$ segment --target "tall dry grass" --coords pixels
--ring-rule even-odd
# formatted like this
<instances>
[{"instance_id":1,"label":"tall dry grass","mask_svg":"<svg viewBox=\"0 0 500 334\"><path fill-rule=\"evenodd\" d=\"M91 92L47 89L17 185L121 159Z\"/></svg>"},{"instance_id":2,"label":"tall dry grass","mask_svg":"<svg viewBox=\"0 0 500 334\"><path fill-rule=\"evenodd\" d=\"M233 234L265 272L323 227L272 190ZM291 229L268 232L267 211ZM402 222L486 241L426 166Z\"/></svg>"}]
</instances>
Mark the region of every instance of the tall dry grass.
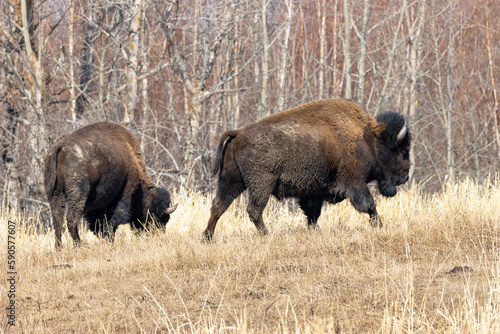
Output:
<instances>
[{"instance_id":1,"label":"tall dry grass","mask_svg":"<svg viewBox=\"0 0 500 334\"><path fill-rule=\"evenodd\" d=\"M83 246L74 247L65 233L62 252L54 251L54 233L36 233L26 222L31 219L16 212L3 212L0 218L1 310L6 308L6 241L8 216L17 221L17 254L18 274L16 327L7 327L6 311L0 314L0 332L39 333L86 332L103 333L224 333L228 332L249 333L391 333L412 332L435 333L500 333L500 264L499 259L500 181L479 185L466 180L454 189L431 196L420 194L417 189L402 192L392 199L377 198L378 209L385 223L383 229L371 229L367 216L357 213L348 202L325 206L319 222L320 231L308 231L303 213L290 211L286 205L274 202L268 205L264 218L271 234L261 237L246 215L244 199L237 200L223 216L217 227L214 242L209 244L201 242L201 234L208 218L211 199L203 195L184 192L173 194L179 206L165 230L137 236L121 227L114 244L99 240L90 233L83 234Z\"/></svg>"}]
</instances>

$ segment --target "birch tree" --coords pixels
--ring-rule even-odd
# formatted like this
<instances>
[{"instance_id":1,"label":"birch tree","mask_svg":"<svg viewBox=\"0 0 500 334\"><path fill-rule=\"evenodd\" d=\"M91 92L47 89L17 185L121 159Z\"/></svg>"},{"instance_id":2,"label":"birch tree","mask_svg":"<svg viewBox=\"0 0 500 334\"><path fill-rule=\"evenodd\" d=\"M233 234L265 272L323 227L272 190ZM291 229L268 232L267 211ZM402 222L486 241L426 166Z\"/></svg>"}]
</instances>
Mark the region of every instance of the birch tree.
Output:
<instances>
[{"instance_id":1,"label":"birch tree","mask_svg":"<svg viewBox=\"0 0 500 334\"><path fill-rule=\"evenodd\" d=\"M262 43L263 47L262 52L262 67L261 72L262 80L260 96L260 104L259 106L261 117L265 117L268 116L267 97L268 91L267 91L269 72L269 51L270 47L267 29L267 15L269 0L262 0L261 14L262 30Z\"/></svg>"},{"instance_id":2,"label":"birch tree","mask_svg":"<svg viewBox=\"0 0 500 334\"><path fill-rule=\"evenodd\" d=\"M140 51L140 43L139 39L142 16L142 0L133 0L130 10L130 28L128 36L128 65L126 70L127 74L127 83L128 87L127 91L128 93L126 107L123 118L122 123L127 124L134 121L134 115L138 105L138 101L139 97L138 92L138 88L139 84L138 79L138 62Z\"/></svg>"},{"instance_id":3,"label":"birch tree","mask_svg":"<svg viewBox=\"0 0 500 334\"><path fill-rule=\"evenodd\" d=\"M345 99L352 99L352 72L351 49L351 12L349 4L349 0L344 0L344 35L343 46L344 62L345 84Z\"/></svg>"},{"instance_id":4,"label":"birch tree","mask_svg":"<svg viewBox=\"0 0 500 334\"><path fill-rule=\"evenodd\" d=\"M68 47L69 65L70 99L70 112L72 120L75 121L77 117L76 106L76 93L75 84L74 61L74 55L75 33L74 29L75 15L75 7L74 0L69 0L68 37Z\"/></svg>"},{"instance_id":5,"label":"birch tree","mask_svg":"<svg viewBox=\"0 0 500 334\"><path fill-rule=\"evenodd\" d=\"M291 25L292 19L294 15L294 7L293 0L285 0L287 10L286 15L285 32L284 32L281 57L279 79L279 87L277 101L278 99L276 110L281 112L284 108L284 95L286 80L286 76L288 69L288 46L289 42Z\"/></svg>"},{"instance_id":6,"label":"birch tree","mask_svg":"<svg viewBox=\"0 0 500 334\"><path fill-rule=\"evenodd\" d=\"M358 60L357 59L358 80L357 99L360 104L364 103L365 76L365 61L367 54L367 43L368 29L368 25L370 14L370 0L364 0L362 21L362 25L361 32L356 29L356 32L360 41L360 54ZM356 27L356 25L353 26Z\"/></svg>"},{"instance_id":7,"label":"birch tree","mask_svg":"<svg viewBox=\"0 0 500 334\"><path fill-rule=\"evenodd\" d=\"M83 46L83 51L82 60L80 66L80 74L79 93L76 102L76 118L81 118L90 103L89 94L94 90L95 80L94 76L95 72L94 62L95 60L95 48L94 44L96 37L95 31L96 23L94 22L95 10L95 0L90 0L87 15L87 19L85 25L85 36Z\"/></svg>"},{"instance_id":8,"label":"birch tree","mask_svg":"<svg viewBox=\"0 0 500 334\"><path fill-rule=\"evenodd\" d=\"M406 24L409 30L408 35L408 51L407 62L409 85L407 100L408 98L408 116L410 127L414 127L417 114L417 107L418 103L417 96L417 82L420 77L419 71L421 64L421 39L423 27L425 21L426 5L426 0L415 3L419 8L415 11L413 6L407 8L406 14ZM413 129L413 134L414 138L410 150L410 159L409 184L411 188L415 185L415 133L417 133L416 129Z\"/></svg>"},{"instance_id":9,"label":"birch tree","mask_svg":"<svg viewBox=\"0 0 500 334\"><path fill-rule=\"evenodd\" d=\"M401 39L399 35L401 28L402 23L406 12L407 4L407 0L403 0L402 8L399 12L399 17L398 22L395 29L394 29L391 43L387 45L387 51L388 63L386 69L385 74L383 74L383 86L379 94L373 115L377 115L381 108L384 101L385 101L387 92L389 85L392 79L393 64L397 53L397 49L400 43L401 43Z\"/></svg>"},{"instance_id":10,"label":"birch tree","mask_svg":"<svg viewBox=\"0 0 500 334\"><path fill-rule=\"evenodd\" d=\"M200 15L205 15L208 19L193 23L199 26L200 31L196 49L192 49L192 57L188 59L182 55L186 52L176 36L176 22L170 19L176 15L179 8L177 3L172 3L166 11L157 2L155 5L159 12L162 11L162 25L171 55L171 60L174 70L179 76L190 98L191 102L188 119L189 123L188 135L185 140L183 161L184 165L183 182L189 187L194 186L196 173L194 167L207 151L201 148L200 138L207 129L207 116L204 112L205 103L216 94L221 94L224 85L235 78L239 73L251 63L252 57L241 66L238 72L227 73L224 77L213 80L215 65L223 47L227 46L230 34L235 28L246 12L241 8L236 8L237 4L230 1L226 1L214 10L208 4L200 9Z\"/></svg>"},{"instance_id":11,"label":"birch tree","mask_svg":"<svg viewBox=\"0 0 500 334\"><path fill-rule=\"evenodd\" d=\"M324 96L325 70L325 63L326 41L326 0L317 0L316 2L318 23L318 28L320 48L319 57L319 78L318 99L322 99Z\"/></svg>"},{"instance_id":12,"label":"birch tree","mask_svg":"<svg viewBox=\"0 0 500 334\"><path fill-rule=\"evenodd\" d=\"M496 139L495 140L497 144L497 154L499 160L500 158L500 136L498 115L499 111L499 103L498 90L497 92L495 77L493 71L495 67L493 60L492 54L492 50L490 38L491 33L490 22L490 11L487 6L485 9L485 18L486 22L485 26L486 34L486 48L488 56L489 73L493 95L493 106L492 110L494 135ZM487 2L490 3L490 1Z\"/></svg>"},{"instance_id":13,"label":"birch tree","mask_svg":"<svg viewBox=\"0 0 500 334\"><path fill-rule=\"evenodd\" d=\"M453 17L455 2L455 0L450 0L448 19L448 44L446 54L446 101L444 106L445 114L445 119L446 143L448 178L449 184L453 190L455 183L455 166L453 142L453 116L452 112L453 104L453 97L455 85L451 76L451 69L453 58L453 44L454 40L453 21Z\"/></svg>"}]
</instances>

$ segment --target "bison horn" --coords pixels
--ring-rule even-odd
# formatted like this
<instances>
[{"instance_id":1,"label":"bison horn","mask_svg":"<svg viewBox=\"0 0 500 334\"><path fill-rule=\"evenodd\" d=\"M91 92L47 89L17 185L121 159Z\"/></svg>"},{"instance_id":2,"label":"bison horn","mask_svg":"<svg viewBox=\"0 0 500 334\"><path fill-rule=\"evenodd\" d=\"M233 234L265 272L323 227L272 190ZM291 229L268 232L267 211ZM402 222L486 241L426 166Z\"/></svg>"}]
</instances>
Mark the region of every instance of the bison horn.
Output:
<instances>
[{"instance_id":1,"label":"bison horn","mask_svg":"<svg viewBox=\"0 0 500 334\"><path fill-rule=\"evenodd\" d=\"M407 133L407 123L405 119L404 125L400 131L397 136L397 142L400 143L405 137Z\"/></svg>"},{"instance_id":2,"label":"bison horn","mask_svg":"<svg viewBox=\"0 0 500 334\"><path fill-rule=\"evenodd\" d=\"M165 214L169 214L169 215L173 213L177 208L178 204L175 204L175 205L168 208L164 211Z\"/></svg>"}]
</instances>

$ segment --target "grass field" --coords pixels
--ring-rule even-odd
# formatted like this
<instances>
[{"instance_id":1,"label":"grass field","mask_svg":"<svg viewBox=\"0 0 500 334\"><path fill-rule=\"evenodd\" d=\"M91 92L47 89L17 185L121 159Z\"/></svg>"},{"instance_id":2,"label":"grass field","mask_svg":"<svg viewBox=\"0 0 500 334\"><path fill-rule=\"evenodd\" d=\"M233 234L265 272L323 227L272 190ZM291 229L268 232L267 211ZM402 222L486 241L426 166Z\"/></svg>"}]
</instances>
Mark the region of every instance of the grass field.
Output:
<instances>
[{"instance_id":1,"label":"grass field","mask_svg":"<svg viewBox=\"0 0 500 334\"><path fill-rule=\"evenodd\" d=\"M286 333L290 332L313 333L500 333L500 180L480 185L465 181L453 190L431 196L422 195L417 190L403 191L392 199L377 197L378 210L385 224L382 229L372 229L368 223L368 216L357 213L348 201L324 207L319 221L320 231L309 231L300 210L294 212L281 203L269 202L264 219L270 232L269 236L260 236L247 216L243 197L233 204L220 221L212 244L201 243L201 235L209 216L211 198L197 194L173 193L179 206L165 230L136 236L126 226L120 227L115 243L104 242L85 232L83 246L74 247L65 233L62 252L54 251L54 233L34 233L20 213L10 213L17 224L16 241L16 327L9 327L6 308L8 304L7 263L8 212L3 211L0 226L0 309L0 332L37 333L185 333Z\"/></svg>"}]
</instances>

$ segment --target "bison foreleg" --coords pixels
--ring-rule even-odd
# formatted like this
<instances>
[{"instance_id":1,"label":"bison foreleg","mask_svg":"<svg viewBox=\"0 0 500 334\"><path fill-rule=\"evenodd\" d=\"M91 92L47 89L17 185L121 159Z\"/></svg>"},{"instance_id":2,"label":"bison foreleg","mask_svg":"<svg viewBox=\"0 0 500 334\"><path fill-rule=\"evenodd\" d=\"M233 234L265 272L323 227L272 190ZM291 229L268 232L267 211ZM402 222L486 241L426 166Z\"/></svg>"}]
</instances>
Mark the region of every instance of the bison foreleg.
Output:
<instances>
[{"instance_id":1,"label":"bison foreleg","mask_svg":"<svg viewBox=\"0 0 500 334\"><path fill-rule=\"evenodd\" d=\"M383 227L383 225L382 221L380 217L376 211L375 209L375 213L370 215L370 219L369 221L372 227L379 227L379 228Z\"/></svg>"},{"instance_id":2,"label":"bison foreleg","mask_svg":"<svg viewBox=\"0 0 500 334\"><path fill-rule=\"evenodd\" d=\"M370 224L374 227L382 227L382 223L380 218L377 212L375 202L372 195L369 190L365 183L357 187L348 189L346 193L347 199L348 197L352 204L359 212L369 213L370 217Z\"/></svg>"},{"instance_id":3,"label":"bison foreleg","mask_svg":"<svg viewBox=\"0 0 500 334\"><path fill-rule=\"evenodd\" d=\"M113 242L115 233L119 226L119 225L129 223L131 220L131 200L127 196L123 196L118 202L112 213L112 216L107 217L108 219L104 222L102 231L103 237Z\"/></svg>"},{"instance_id":4,"label":"bison foreleg","mask_svg":"<svg viewBox=\"0 0 500 334\"><path fill-rule=\"evenodd\" d=\"M299 201L300 208L302 209L307 218L308 227L311 228L317 229L317 221L321 213L322 204L324 200L316 198L300 198Z\"/></svg>"}]
</instances>

